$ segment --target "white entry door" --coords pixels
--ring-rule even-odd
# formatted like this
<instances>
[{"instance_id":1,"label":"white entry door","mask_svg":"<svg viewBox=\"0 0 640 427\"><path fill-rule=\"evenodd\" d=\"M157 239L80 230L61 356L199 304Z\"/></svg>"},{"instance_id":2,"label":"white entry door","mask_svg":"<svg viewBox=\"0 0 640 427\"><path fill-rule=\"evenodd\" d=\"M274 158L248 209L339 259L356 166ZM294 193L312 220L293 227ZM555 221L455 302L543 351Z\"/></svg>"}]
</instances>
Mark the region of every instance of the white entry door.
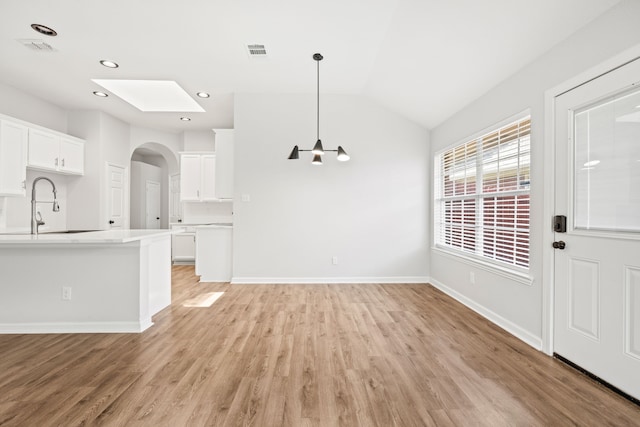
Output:
<instances>
[{"instance_id":1,"label":"white entry door","mask_svg":"<svg viewBox=\"0 0 640 427\"><path fill-rule=\"evenodd\" d=\"M161 184L158 182L147 180L146 183L146 229L159 229L161 224L160 220L161 204Z\"/></svg>"},{"instance_id":2,"label":"white entry door","mask_svg":"<svg viewBox=\"0 0 640 427\"><path fill-rule=\"evenodd\" d=\"M125 168L110 164L108 164L107 167L108 189L108 225L110 229L122 229L125 221L125 196L126 174Z\"/></svg>"},{"instance_id":3,"label":"white entry door","mask_svg":"<svg viewBox=\"0 0 640 427\"><path fill-rule=\"evenodd\" d=\"M566 232L555 232L554 352L585 369L635 398L640 398L640 59L557 97L555 103L556 126L555 133L556 154L555 214L566 216Z\"/></svg>"}]
</instances>

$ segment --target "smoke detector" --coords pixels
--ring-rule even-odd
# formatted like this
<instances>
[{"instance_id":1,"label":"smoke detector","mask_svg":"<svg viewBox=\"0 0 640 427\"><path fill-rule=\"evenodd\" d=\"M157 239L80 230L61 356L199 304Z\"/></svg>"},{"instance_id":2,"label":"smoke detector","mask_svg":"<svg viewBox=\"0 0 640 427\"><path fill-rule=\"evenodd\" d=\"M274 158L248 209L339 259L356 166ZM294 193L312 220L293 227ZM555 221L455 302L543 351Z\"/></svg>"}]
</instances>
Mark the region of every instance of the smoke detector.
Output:
<instances>
[{"instance_id":1,"label":"smoke detector","mask_svg":"<svg viewBox=\"0 0 640 427\"><path fill-rule=\"evenodd\" d=\"M261 44L247 44L247 49L249 57L256 58L261 57L263 58L267 56L265 45Z\"/></svg>"},{"instance_id":2,"label":"smoke detector","mask_svg":"<svg viewBox=\"0 0 640 427\"><path fill-rule=\"evenodd\" d=\"M17 41L22 44L26 47L32 50L42 52L50 52L57 51L52 46L42 40L36 39L18 39Z\"/></svg>"}]
</instances>

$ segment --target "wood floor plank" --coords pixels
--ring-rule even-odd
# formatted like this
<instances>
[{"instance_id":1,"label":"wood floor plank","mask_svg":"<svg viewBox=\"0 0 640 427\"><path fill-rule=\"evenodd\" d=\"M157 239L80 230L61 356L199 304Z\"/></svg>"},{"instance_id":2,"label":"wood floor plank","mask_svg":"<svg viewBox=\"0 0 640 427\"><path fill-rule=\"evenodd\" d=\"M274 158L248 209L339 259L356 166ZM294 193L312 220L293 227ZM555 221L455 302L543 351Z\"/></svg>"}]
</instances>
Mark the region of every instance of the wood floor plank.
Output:
<instances>
[{"instance_id":1,"label":"wood floor plank","mask_svg":"<svg viewBox=\"0 0 640 427\"><path fill-rule=\"evenodd\" d=\"M140 334L92 334L0 335L0 426L235 426L346 426L546 426L585 425L640 426L640 408L563 364L535 350L427 284L236 285L199 282L191 266L173 266L172 305L154 316L154 326ZM193 307L193 303L215 292L223 293L211 307Z\"/></svg>"}]
</instances>

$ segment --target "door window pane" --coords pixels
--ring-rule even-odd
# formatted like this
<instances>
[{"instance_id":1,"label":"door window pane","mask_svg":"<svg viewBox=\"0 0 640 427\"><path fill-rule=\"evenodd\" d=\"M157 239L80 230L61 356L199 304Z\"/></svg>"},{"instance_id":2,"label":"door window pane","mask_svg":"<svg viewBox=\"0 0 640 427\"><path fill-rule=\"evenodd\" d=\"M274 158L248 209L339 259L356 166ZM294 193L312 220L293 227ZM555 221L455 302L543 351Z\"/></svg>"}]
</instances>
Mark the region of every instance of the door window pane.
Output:
<instances>
[{"instance_id":1,"label":"door window pane","mask_svg":"<svg viewBox=\"0 0 640 427\"><path fill-rule=\"evenodd\" d=\"M574 116L574 208L575 228L586 229L640 232L640 90L635 89L577 111Z\"/></svg>"}]
</instances>

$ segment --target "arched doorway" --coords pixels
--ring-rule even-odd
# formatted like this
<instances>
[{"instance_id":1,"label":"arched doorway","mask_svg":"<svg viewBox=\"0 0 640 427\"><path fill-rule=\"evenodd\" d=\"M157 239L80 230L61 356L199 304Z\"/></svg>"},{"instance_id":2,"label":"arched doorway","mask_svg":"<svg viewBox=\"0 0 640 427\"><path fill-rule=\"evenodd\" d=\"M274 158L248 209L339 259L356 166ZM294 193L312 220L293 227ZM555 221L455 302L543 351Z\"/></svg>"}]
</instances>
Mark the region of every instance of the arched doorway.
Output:
<instances>
[{"instance_id":1,"label":"arched doorway","mask_svg":"<svg viewBox=\"0 0 640 427\"><path fill-rule=\"evenodd\" d=\"M170 193L171 187L170 177L178 173L178 159L171 149L159 143L148 142L137 147L131 152L130 167L130 228L135 229L161 228L166 229L170 227L172 202Z\"/></svg>"}]
</instances>

